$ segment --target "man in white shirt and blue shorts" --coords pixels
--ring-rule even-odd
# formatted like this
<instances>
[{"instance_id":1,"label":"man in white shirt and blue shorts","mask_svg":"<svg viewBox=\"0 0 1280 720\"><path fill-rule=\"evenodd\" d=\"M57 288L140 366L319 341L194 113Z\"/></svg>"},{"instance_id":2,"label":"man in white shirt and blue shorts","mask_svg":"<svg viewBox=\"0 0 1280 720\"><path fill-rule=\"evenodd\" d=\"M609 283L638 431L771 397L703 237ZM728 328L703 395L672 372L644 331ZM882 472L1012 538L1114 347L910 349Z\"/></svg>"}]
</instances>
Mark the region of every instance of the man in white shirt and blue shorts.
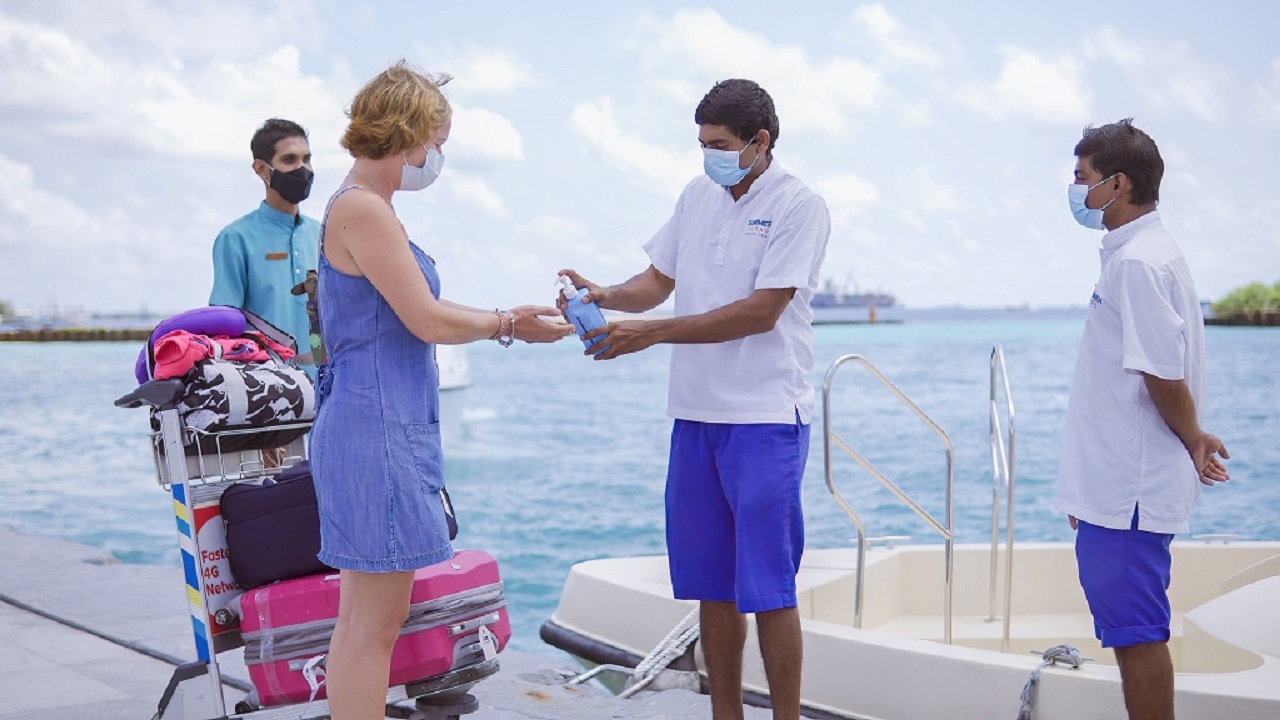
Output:
<instances>
[{"instance_id":1,"label":"man in white shirt and blue shorts","mask_svg":"<svg viewBox=\"0 0 1280 720\"><path fill-rule=\"evenodd\" d=\"M1086 130L1075 151L1078 161L1068 195L1073 215L1084 226L1108 232L1102 237L1101 274L1093 292L1070 392L1061 451L1055 503L1077 529L1076 550L1080 578L1102 647L1113 648L1121 675L1126 706L1131 720L1174 718L1173 668L1167 645L1171 612L1167 594L1170 577L1170 543L1175 533L1185 532L1200 487L1229 478L1218 456L1229 457L1220 439L1201 430L1205 359L1203 317L1187 263L1156 211L1164 165L1154 140L1127 120Z\"/></svg>"},{"instance_id":2,"label":"man in white shirt and blue shorts","mask_svg":"<svg viewBox=\"0 0 1280 720\"><path fill-rule=\"evenodd\" d=\"M814 362L810 300L817 287L831 226L825 202L772 157L780 129L769 93L752 81L737 79L717 82L694 111L706 172L686 185L672 215L645 246L652 265L620 285L602 288L570 270L563 271L602 308L630 312L649 311L676 293L673 319L614 322L585 336L609 347L596 360L607 360L661 343L673 343L668 410L674 419L666 495L669 565L676 598L700 600L701 645L707 662L714 720L742 719L742 667L748 612L755 615L775 720L799 720L802 647L795 583L804 543L800 487L808 452L816 392L807 380Z\"/></svg>"}]
</instances>

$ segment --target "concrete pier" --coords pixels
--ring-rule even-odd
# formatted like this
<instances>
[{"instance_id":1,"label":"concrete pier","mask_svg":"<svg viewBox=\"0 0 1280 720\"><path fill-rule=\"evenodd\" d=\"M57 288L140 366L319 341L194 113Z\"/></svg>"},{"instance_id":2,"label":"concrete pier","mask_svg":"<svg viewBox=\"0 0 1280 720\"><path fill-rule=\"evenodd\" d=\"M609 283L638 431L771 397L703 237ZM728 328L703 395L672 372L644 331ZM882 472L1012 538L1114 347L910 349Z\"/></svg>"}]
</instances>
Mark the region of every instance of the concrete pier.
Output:
<instances>
[{"instance_id":1,"label":"concrete pier","mask_svg":"<svg viewBox=\"0 0 1280 720\"><path fill-rule=\"evenodd\" d=\"M183 583L177 567L121 564L104 551L56 539L24 535L0 526L0 720L146 720L152 717L175 664L195 659ZM624 701L594 686L564 686L562 671L576 670L568 657L557 654L539 655L509 651L500 654L502 670L473 689L482 707L467 720L599 720L607 718L646 720L710 718L709 699L682 689L643 693ZM219 655L229 709L250 684L239 649ZM747 707L747 720L766 720L769 711Z\"/></svg>"}]
</instances>

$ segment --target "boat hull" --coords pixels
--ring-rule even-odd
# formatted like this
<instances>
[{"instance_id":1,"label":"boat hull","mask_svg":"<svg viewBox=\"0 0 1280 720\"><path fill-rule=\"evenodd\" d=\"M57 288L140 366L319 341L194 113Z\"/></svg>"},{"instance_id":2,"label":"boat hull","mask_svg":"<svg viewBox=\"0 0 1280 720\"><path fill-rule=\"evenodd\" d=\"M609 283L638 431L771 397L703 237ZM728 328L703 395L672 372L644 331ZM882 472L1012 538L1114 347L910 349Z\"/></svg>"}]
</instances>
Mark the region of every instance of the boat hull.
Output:
<instances>
[{"instance_id":1,"label":"boat hull","mask_svg":"<svg viewBox=\"0 0 1280 720\"><path fill-rule=\"evenodd\" d=\"M1030 653L1066 641L1094 660L1077 671L1058 666L1043 671L1036 699L1036 720L1126 718L1118 674L1112 654L1099 646L1075 575L1074 554L1070 545L1041 543L1018 546L1009 652L1001 652L1002 608L989 620L989 557L984 546L960 546L956 551L953 644L942 643L942 549L933 545L869 550L862 629L853 627L853 551L847 550L808 551L797 580L805 653L802 681L803 703L810 717L891 720L944 717L950 720L981 720L1017 716L1022 688L1041 658ZM1179 720L1219 718L1274 720L1280 713L1280 543L1236 543L1231 546L1175 543L1173 640L1169 644L1178 669L1176 702ZM672 598L664 556L591 561L573 567L557 610L544 628L543 639L589 661L635 665L680 621L694 604ZM750 621L743 681L750 700L767 698L767 686L755 638L755 625ZM696 646L690 658L700 671L705 667Z\"/></svg>"}]
</instances>

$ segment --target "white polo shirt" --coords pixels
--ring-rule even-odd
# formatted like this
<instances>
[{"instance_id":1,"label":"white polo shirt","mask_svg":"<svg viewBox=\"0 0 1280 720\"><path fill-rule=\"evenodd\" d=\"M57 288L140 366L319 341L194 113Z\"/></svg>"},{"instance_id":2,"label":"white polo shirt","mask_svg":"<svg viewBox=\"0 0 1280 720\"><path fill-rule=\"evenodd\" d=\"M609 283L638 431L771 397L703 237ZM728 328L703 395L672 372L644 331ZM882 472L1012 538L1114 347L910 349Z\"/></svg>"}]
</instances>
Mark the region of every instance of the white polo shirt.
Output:
<instances>
[{"instance_id":1,"label":"white polo shirt","mask_svg":"<svg viewBox=\"0 0 1280 720\"><path fill-rule=\"evenodd\" d=\"M796 288L795 294L771 331L728 342L673 345L669 386L669 413L673 418L714 423L753 424L774 423L795 424L797 415L804 424L811 422L816 394L808 379L814 361L811 298L816 289L830 231L830 217L823 199L774 161L736 203L728 189L701 175L685 187L671 217L644 247L656 269L675 280L675 316L699 315L745 298L758 289Z\"/></svg>"},{"instance_id":2,"label":"white polo shirt","mask_svg":"<svg viewBox=\"0 0 1280 720\"><path fill-rule=\"evenodd\" d=\"M1138 529L1167 534L1187 532L1189 514L1199 494L1200 484L1191 456L1161 416L1145 386L1141 372L1169 380L1185 380L1194 399L1198 416L1202 411L1205 353L1202 310L1185 258L1154 211L1104 235L1101 253L1101 274L1092 297L1070 392L1060 458L1055 507L1093 525L1115 529L1130 529L1135 505L1139 508Z\"/></svg>"}]
</instances>

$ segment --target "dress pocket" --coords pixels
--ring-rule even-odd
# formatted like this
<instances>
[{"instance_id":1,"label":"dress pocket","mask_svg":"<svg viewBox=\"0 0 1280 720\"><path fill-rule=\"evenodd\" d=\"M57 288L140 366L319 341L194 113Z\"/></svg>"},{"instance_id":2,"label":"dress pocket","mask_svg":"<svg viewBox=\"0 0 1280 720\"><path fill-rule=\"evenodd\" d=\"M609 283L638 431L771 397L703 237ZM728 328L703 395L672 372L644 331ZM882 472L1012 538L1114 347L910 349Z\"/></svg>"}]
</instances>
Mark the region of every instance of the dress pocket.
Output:
<instances>
[{"instance_id":1,"label":"dress pocket","mask_svg":"<svg viewBox=\"0 0 1280 720\"><path fill-rule=\"evenodd\" d=\"M409 423L404 426L411 455L424 492L429 493L438 493L444 485L444 469L439 422Z\"/></svg>"}]
</instances>

